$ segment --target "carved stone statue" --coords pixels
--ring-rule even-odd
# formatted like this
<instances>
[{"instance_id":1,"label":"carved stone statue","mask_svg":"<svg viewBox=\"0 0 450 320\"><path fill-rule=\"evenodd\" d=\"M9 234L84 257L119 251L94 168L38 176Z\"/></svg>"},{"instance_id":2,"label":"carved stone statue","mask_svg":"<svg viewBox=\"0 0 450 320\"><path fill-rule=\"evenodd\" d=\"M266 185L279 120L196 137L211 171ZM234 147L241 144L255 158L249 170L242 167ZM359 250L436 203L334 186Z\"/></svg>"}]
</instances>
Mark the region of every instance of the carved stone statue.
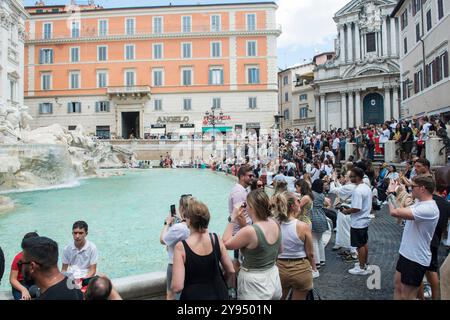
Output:
<instances>
[{"instance_id":1,"label":"carved stone statue","mask_svg":"<svg viewBox=\"0 0 450 320\"><path fill-rule=\"evenodd\" d=\"M380 8L376 6L374 2L368 2L363 8L361 13L360 14L360 23L362 28L367 28L368 33L369 32L375 32L380 31L382 23L381 10Z\"/></svg>"}]
</instances>

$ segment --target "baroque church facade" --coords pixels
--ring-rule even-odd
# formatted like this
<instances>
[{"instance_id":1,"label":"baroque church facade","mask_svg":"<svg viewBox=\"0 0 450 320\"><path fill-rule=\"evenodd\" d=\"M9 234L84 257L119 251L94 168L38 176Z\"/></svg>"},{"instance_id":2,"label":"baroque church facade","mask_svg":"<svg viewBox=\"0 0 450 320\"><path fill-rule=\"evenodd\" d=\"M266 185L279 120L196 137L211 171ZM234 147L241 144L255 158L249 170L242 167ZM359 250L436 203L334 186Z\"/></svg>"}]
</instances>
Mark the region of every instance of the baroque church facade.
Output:
<instances>
[{"instance_id":1,"label":"baroque church facade","mask_svg":"<svg viewBox=\"0 0 450 320\"><path fill-rule=\"evenodd\" d=\"M399 39L399 22L397 18L391 18L391 14L396 4L396 0L353 0L335 14L334 20L337 25L338 36L335 42L336 58L323 65L317 66L314 73L316 94L315 99L316 110L320 110L316 119L316 128L323 130L342 128L358 127L367 124L375 124L400 117L400 92Z\"/></svg>"}]
</instances>

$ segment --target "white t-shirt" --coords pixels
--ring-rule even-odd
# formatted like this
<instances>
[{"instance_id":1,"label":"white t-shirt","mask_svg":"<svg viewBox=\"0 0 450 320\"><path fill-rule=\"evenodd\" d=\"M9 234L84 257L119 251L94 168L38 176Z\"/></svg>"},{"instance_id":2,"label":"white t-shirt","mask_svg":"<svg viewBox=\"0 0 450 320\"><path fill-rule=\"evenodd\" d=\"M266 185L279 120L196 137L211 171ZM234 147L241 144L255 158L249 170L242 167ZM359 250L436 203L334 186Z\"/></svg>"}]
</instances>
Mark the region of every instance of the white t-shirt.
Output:
<instances>
[{"instance_id":1,"label":"white t-shirt","mask_svg":"<svg viewBox=\"0 0 450 320\"><path fill-rule=\"evenodd\" d=\"M295 177L288 176L283 179L287 182L287 188L288 192L294 192L296 191L295 187L295 183L296 179Z\"/></svg>"},{"instance_id":2,"label":"white t-shirt","mask_svg":"<svg viewBox=\"0 0 450 320\"><path fill-rule=\"evenodd\" d=\"M333 140L332 149L335 150L339 149L340 141L340 139L338 138L336 138Z\"/></svg>"},{"instance_id":3,"label":"white t-shirt","mask_svg":"<svg viewBox=\"0 0 450 320\"><path fill-rule=\"evenodd\" d=\"M168 249L169 264L173 264L173 256L175 245L180 241L185 240L189 237L190 233L189 229L185 223L178 223L171 226L163 237L163 242L167 245Z\"/></svg>"},{"instance_id":4,"label":"white t-shirt","mask_svg":"<svg viewBox=\"0 0 450 320\"><path fill-rule=\"evenodd\" d=\"M429 123L425 123L423 126L423 128L421 132L422 134L422 139L423 141L427 141L429 138L429 132L431 126L433 126Z\"/></svg>"},{"instance_id":5,"label":"white t-shirt","mask_svg":"<svg viewBox=\"0 0 450 320\"><path fill-rule=\"evenodd\" d=\"M430 265L432 256L430 248L430 244L434 234L439 218L439 210L434 200L418 202L410 207L414 216L414 220L408 220L406 221L402 237L399 253L406 258L419 264L426 267Z\"/></svg>"},{"instance_id":6,"label":"white t-shirt","mask_svg":"<svg viewBox=\"0 0 450 320\"><path fill-rule=\"evenodd\" d=\"M371 189L364 183L360 183L355 189L352 195L351 202L351 208L356 208L361 210L357 213L351 214L351 228L362 229L368 227L370 223L370 217L372 206L372 194Z\"/></svg>"},{"instance_id":7,"label":"white t-shirt","mask_svg":"<svg viewBox=\"0 0 450 320\"><path fill-rule=\"evenodd\" d=\"M383 131L380 137L379 142L379 143L383 143L383 144L387 142L388 140L389 142L390 135L390 131L391 130L387 129Z\"/></svg>"},{"instance_id":8,"label":"white t-shirt","mask_svg":"<svg viewBox=\"0 0 450 320\"><path fill-rule=\"evenodd\" d=\"M68 265L67 272L72 274L75 279L85 278L87 276L90 266L97 264L98 258L98 252L95 244L87 240L86 241L85 245L79 250L73 242L65 247L62 257L62 263Z\"/></svg>"}]
</instances>

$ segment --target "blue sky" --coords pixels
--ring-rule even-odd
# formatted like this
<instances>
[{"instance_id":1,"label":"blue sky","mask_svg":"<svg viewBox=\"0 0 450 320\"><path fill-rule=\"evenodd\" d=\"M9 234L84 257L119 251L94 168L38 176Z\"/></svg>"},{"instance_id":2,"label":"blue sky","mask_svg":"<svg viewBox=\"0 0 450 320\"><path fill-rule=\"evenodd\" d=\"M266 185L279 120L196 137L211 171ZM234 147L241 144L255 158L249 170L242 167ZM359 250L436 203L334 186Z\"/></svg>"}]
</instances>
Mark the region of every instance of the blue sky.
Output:
<instances>
[{"instance_id":1,"label":"blue sky","mask_svg":"<svg viewBox=\"0 0 450 320\"><path fill-rule=\"evenodd\" d=\"M278 0L274 1L280 6L277 12L277 23L281 25L283 31L282 35L278 38L278 66L283 69L289 66L300 63L310 62L315 54L321 52L334 50L334 39L336 36L336 27L332 19L333 14L351 0ZM156 6L169 4L176 5L206 4L223 3L261 2L265 0L221 0L219 1L193 0L96 0L95 3L104 7ZM45 0L45 4L65 4L70 3L70 0ZM34 5L37 0L25 0L23 5L27 6ZM88 1L78 1L81 4Z\"/></svg>"}]
</instances>

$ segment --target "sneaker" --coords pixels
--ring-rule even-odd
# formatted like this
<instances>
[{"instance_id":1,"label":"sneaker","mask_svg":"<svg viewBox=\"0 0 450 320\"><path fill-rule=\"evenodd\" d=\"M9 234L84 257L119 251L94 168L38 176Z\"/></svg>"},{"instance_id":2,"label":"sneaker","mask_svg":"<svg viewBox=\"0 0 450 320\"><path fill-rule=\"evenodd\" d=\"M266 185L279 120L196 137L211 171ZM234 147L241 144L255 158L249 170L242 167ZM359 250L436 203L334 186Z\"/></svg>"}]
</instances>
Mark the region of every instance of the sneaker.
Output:
<instances>
[{"instance_id":1,"label":"sneaker","mask_svg":"<svg viewBox=\"0 0 450 320\"><path fill-rule=\"evenodd\" d=\"M424 297L426 300L430 300L432 297L432 293L430 285L427 283L425 283L424 286Z\"/></svg>"},{"instance_id":2,"label":"sneaker","mask_svg":"<svg viewBox=\"0 0 450 320\"><path fill-rule=\"evenodd\" d=\"M373 219L375 218L375 215L374 214L370 214L370 218Z\"/></svg>"},{"instance_id":3,"label":"sneaker","mask_svg":"<svg viewBox=\"0 0 450 320\"><path fill-rule=\"evenodd\" d=\"M360 268L359 264L357 265L352 269L348 270L349 273L353 275L368 275L369 273L367 269L368 268L362 269Z\"/></svg>"},{"instance_id":4,"label":"sneaker","mask_svg":"<svg viewBox=\"0 0 450 320\"><path fill-rule=\"evenodd\" d=\"M337 251L337 250L341 249L341 247L336 245L332 248L333 251Z\"/></svg>"},{"instance_id":5,"label":"sneaker","mask_svg":"<svg viewBox=\"0 0 450 320\"><path fill-rule=\"evenodd\" d=\"M348 262L354 262L358 261L358 257L355 255L349 255L342 257L343 261ZM355 265L360 263L358 262L359 263L355 263Z\"/></svg>"},{"instance_id":6,"label":"sneaker","mask_svg":"<svg viewBox=\"0 0 450 320\"><path fill-rule=\"evenodd\" d=\"M319 271L314 271L313 269L312 273L313 279L318 278L320 275Z\"/></svg>"},{"instance_id":7,"label":"sneaker","mask_svg":"<svg viewBox=\"0 0 450 320\"><path fill-rule=\"evenodd\" d=\"M350 254L350 251L346 250L341 250L343 251L338 252L338 255L345 256Z\"/></svg>"},{"instance_id":8,"label":"sneaker","mask_svg":"<svg viewBox=\"0 0 450 320\"><path fill-rule=\"evenodd\" d=\"M320 264L320 266L325 266L325 261L321 261Z\"/></svg>"}]
</instances>

